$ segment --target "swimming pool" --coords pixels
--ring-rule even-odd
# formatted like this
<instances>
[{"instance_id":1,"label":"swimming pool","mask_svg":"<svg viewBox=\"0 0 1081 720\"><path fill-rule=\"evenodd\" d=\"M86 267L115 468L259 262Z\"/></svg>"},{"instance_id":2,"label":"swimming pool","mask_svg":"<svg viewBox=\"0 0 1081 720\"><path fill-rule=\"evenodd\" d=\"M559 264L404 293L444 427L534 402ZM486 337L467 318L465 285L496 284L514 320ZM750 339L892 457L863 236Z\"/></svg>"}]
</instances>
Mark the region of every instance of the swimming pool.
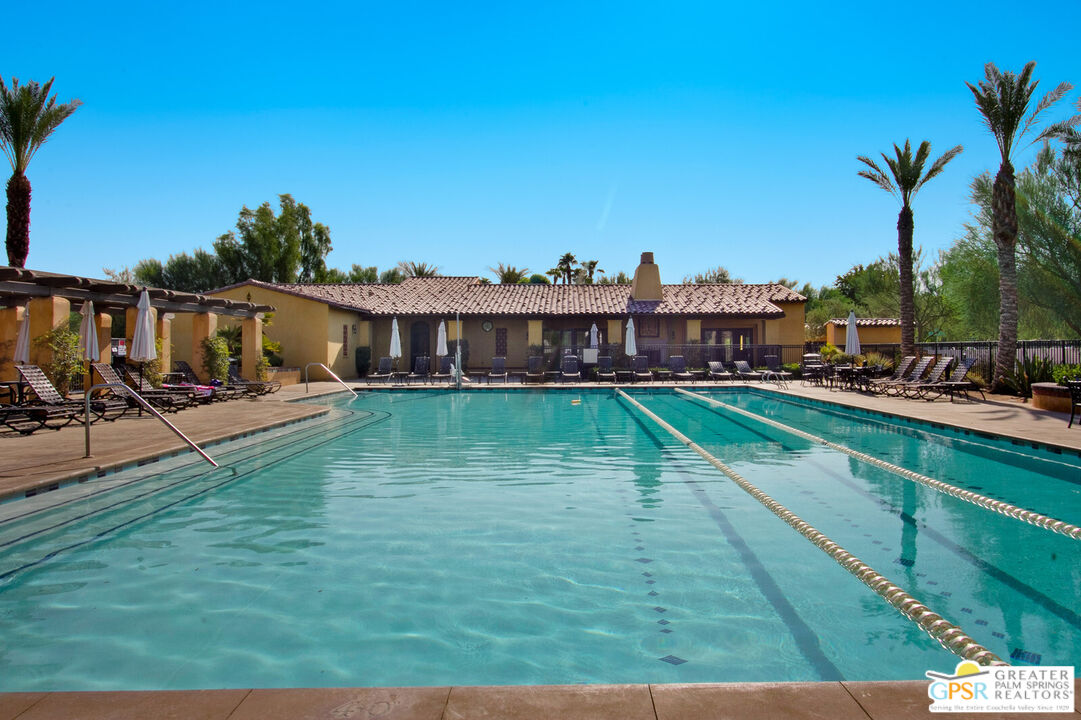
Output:
<instances>
[{"instance_id":1,"label":"swimming pool","mask_svg":"<svg viewBox=\"0 0 1081 720\"><path fill-rule=\"evenodd\" d=\"M105 478L107 493L90 483L49 493L50 511L11 512L0 529L0 690L54 690L736 681L920 679L926 669L951 669L956 658L692 451L609 391L379 392L328 400L335 416L222 446L213 454L227 467L209 473L186 456ZM1077 541L978 507L743 416L665 390L634 398L999 656L1014 663L1074 664L1081 654ZM729 390L710 396L941 480L1081 525L1081 462L1078 457L788 400L769 392Z\"/></svg>"}]
</instances>

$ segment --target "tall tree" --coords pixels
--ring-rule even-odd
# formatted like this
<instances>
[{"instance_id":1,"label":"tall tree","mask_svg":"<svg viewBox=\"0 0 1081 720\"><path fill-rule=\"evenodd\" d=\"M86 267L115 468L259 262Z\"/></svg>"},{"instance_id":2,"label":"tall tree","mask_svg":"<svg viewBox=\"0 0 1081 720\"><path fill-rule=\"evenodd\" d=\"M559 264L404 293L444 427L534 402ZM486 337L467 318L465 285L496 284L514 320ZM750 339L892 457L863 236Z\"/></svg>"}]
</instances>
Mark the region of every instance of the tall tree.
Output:
<instances>
[{"instance_id":1,"label":"tall tree","mask_svg":"<svg viewBox=\"0 0 1081 720\"><path fill-rule=\"evenodd\" d=\"M310 209L302 203L297 203L290 194L281 194L279 198L279 214L276 216L268 201L254 210L243 207L239 214L235 232L231 231L219 237L213 244L227 283L238 282L251 278L267 282L293 283L298 281L311 282L326 272L325 257L331 248L329 229L320 223L312 223Z\"/></svg>"},{"instance_id":2,"label":"tall tree","mask_svg":"<svg viewBox=\"0 0 1081 720\"><path fill-rule=\"evenodd\" d=\"M718 266L694 275L688 275L683 278L683 284L741 284L745 281L741 278L733 278L727 268L722 266Z\"/></svg>"},{"instance_id":3,"label":"tall tree","mask_svg":"<svg viewBox=\"0 0 1081 720\"><path fill-rule=\"evenodd\" d=\"M599 264L599 260L589 260L580 262L580 272L584 273L583 284L594 284L594 276L596 272L604 273L604 270L597 267Z\"/></svg>"},{"instance_id":4,"label":"tall tree","mask_svg":"<svg viewBox=\"0 0 1081 720\"><path fill-rule=\"evenodd\" d=\"M992 63L985 64L985 78L976 85L967 83L987 127L996 140L1000 155L1000 166L993 185L992 210L992 229L998 257L1000 293L1000 316L997 358L992 380L992 390L1003 390L1006 386L1006 379L1014 370L1018 332L1018 298L1016 256L1018 225L1015 192L1015 176L1011 158L1016 143L1034 128L1040 114L1064 96L1073 87L1065 81L1043 97L1026 119L1030 101L1039 81L1031 80L1036 63L1032 61L1025 66L1019 75L1001 71ZM1065 133L1079 120L1075 118L1051 125L1036 137L1034 141Z\"/></svg>"},{"instance_id":5,"label":"tall tree","mask_svg":"<svg viewBox=\"0 0 1081 720\"><path fill-rule=\"evenodd\" d=\"M903 149L894 144L895 158L882 153L882 157L889 175L867 156L858 156L858 160L870 168L859 171L858 175L867 179L894 196L902 204L897 221L900 293L901 355L915 355L915 314L913 260L913 245L914 223L911 201L915 194L930 180L940 174L948 162L962 152L962 145L957 145L938 158L924 174L924 166L930 156L931 146L928 141L923 141L913 157L910 142L907 138Z\"/></svg>"},{"instance_id":6,"label":"tall tree","mask_svg":"<svg viewBox=\"0 0 1081 720\"><path fill-rule=\"evenodd\" d=\"M30 161L54 130L82 104L75 98L67 103L56 104L56 96L48 97L55 77L42 85L32 81L20 86L18 79L13 78L10 90L0 76L0 146L9 160L13 173L7 185L7 223L6 246L9 266L23 267L29 250L31 183L25 174Z\"/></svg>"},{"instance_id":7,"label":"tall tree","mask_svg":"<svg viewBox=\"0 0 1081 720\"><path fill-rule=\"evenodd\" d=\"M545 272L545 276L546 275L552 278L552 284L558 283L558 282L563 276L563 270L557 267L558 268L552 268Z\"/></svg>"},{"instance_id":8,"label":"tall tree","mask_svg":"<svg viewBox=\"0 0 1081 720\"><path fill-rule=\"evenodd\" d=\"M578 263L574 254L568 252L561 256L556 266L561 272L561 276L564 284L570 284L573 279L575 270L574 266Z\"/></svg>"},{"instance_id":9,"label":"tall tree","mask_svg":"<svg viewBox=\"0 0 1081 720\"><path fill-rule=\"evenodd\" d=\"M496 277L500 284L516 284L524 282L528 279L531 271L527 268L523 268L519 269L510 265L505 265L500 262L495 268L491 267L488 268Z\"/></svg>"}]
</instances>

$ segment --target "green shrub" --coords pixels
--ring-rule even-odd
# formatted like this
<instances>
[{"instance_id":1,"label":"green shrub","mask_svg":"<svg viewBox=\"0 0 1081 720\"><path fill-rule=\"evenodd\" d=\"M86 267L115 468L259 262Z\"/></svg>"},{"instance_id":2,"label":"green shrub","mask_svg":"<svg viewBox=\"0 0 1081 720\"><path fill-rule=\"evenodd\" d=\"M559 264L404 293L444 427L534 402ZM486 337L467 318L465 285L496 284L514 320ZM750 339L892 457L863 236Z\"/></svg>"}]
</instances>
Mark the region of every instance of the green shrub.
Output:
<instances>
[{"instance_id":1,"label":"green shrub","mask_svg":"<svg viewBox=\"0 0 1081 720\"><path fill-rule=\"evenodd\" d=\"M1033 383L1042 382L1049 382L1053 380L1053 362L1037 357L1032 357L1018 362L1013 372L1007 375L1005 382L1006 386L1022 397L1032 397L1031 387Z\"/></svg>"},{"instance_id":2,"label":"green shrub","mask_svg":"<svg viewBox=\"0 0 1081 720\"><path fill-rule=\"evenodd\" d=\"M864 357L864 365L871 366L880 365L884 371L892 370L894 366L894 360L893 356L886 356L876 352L869 352Z\"/></svg>"},{"instance_id":3,"label":"green shrub","mask_svg":"<svg viewBox=\"0 0 1081 720\"><path fill-rule=\"evenodd\" d=\"M852 364L855 358L848 354L838 350L837 352L832 353L829 359L830 363L835 365ZM825 355L823 355L824 359Z\"/></svg>"},{"instance_id":4,"label":"green shrub","mask_svg":"<svg viewBox=\"0 0 1081 720\"><path fill-rule=\"evenodd\" d=\"M225 339L219 336L206 338L202 341L203 355L203 368L209 380L216 379L223 382L228 378L229 354L228 345Z\"/></svg>"},{"instance_id":5,"label":"green shrub","mask_svg":"<svg viewBox=\"0 0 1081 720\"><path fill-rule=\"evenodd\" d=\"M1065 385L1067 380L1081 380L1081 364L1063 364L1053 367L1052 374L1054 381L1061 385Z\"/></svg>"},{"instance_id":6,"label":"green shrub","mask_svg":"<svg viewBox=\"0 0 1081 720\"><path fill-rule=\"evenodd\" d=\"M818 350L824 362L832 362L831 358L841 352L838 348L830 343L826 343Z\"/></svg>"},{"instance_id":7,"label":"green shrub","mask_svg":"<svg viewBox=\"0 0 1081 720\"><path fill-rule=\"evenodd\" d=\"M260 356L256 361L255 366L255 379L259 381L267 381L269 377L268 369L269 365L268 359L264 356Z\"/></svg>"},{"instance_id":8,"label":"green shrub","mask_svg":"<svg viewBox=\"0 0 1081 720\"><path fill-rule=\"evenodd\" d=\"M781 366L782 370L791 374L793 378L801 378L802 374L802 365L799 363L786 363Z\"/></svg>"},{"instance_id":9,"label":"green shrub","mask_svg":"<svg viewBox=\"0 0 1081 720\"><path fill-rule=\"evenodd\" d=\"M77 333L64 326L60 326L34 339L35 346L51 349L53 356L52 361L42 366L43 371L61 395L66 396L70 389L72 380L82 375L84 370L84 363L80 353L78 344L79 338Z\"/></svg>"}]
</instances>

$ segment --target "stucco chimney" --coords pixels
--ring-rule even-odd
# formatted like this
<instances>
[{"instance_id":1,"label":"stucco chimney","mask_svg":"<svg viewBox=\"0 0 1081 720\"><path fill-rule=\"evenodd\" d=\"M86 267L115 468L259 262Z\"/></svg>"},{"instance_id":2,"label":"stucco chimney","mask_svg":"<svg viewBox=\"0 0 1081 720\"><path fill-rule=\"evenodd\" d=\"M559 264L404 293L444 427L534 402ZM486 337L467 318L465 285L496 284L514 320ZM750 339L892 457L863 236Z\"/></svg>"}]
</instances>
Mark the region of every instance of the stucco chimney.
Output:
<instances>
[{"instance_id":1,"label":"stucco chimney","mask_svg":"<svg viewBox=\"0 0 1081 720\"><path fill-rule=\"evenodd\" d=\"M635 271L631 286L631 298L635 300L663 300L659 268L654 262L653 252L642 252L640 264Z\"/></svg>"}]
</instances>

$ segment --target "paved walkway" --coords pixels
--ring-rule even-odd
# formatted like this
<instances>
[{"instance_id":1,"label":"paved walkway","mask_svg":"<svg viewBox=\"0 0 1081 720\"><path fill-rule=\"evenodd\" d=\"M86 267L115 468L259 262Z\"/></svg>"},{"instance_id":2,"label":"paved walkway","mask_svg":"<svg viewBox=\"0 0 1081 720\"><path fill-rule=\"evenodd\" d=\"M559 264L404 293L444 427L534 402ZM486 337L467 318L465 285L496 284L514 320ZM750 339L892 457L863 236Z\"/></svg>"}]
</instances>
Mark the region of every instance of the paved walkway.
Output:
<instances>
[{"instance_id":1,"label":"paved walkway","mask_svg":"<svg viewBox=\"0 0 1081 720\"><path fill-rule=\"evenodd\" d=\"M0 720L195 718L230 720L304 718L380 718L384 720L537 719L586 720L686 720L740 718L906 719L929 717L926 680L906 682L856 682L590 686L314 689L69 693L0 693ZM0 498L30 491L185 449L184 444L153 418L144 415L91 426L93 458L84 458L84 433L81 427L39 432L28 438L5 432L0 439ZM869 396L793 383L785 393L1081 450L1081 427L1066 429L1067 415L1040 411L1013 400L933 402ZM321 407L281 401L305 397L305 386L297 384L266 398L235 401L192 409L168 417L197 443L240 435L325 413ZM310 396L341 390L335 383L311 383ZM1073 716L1028 714L1016 716L1032 720ZM983 720L987 714L952 715ZM688 390L709 388L698 383ZM501 391L498 385L482 390Z\"/></svg>"}]
</instances>

